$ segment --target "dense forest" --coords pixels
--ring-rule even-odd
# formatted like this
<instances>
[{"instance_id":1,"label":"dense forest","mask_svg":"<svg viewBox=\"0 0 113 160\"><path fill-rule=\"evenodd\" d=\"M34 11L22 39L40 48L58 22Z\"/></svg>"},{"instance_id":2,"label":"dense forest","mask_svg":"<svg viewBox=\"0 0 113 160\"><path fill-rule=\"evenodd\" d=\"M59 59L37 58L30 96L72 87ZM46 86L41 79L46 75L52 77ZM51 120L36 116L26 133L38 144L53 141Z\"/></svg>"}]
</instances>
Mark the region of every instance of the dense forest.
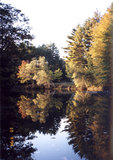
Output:
<instances>
[{"instance_id":1,"label":"dense forest","mask_svg":"<svg viewBox=\"0 0 113 160\"><path fill-rule=\"evenodd\" d=\"M69 55L64 59L60 58L60 54L55 44L44 44L41 46L35 47L32 43L33 35L31 35L29 24L29 19L19 10L15 8L8 4L0 3L0 47L0 56L1 84L2 88L10 88L20 86L28 86L31 88L42 86L47 88L51 88L57 82L62 82L73 81L76 88L83 90L100 90L107 89L111 86L113 77L112 76L113 71L112 67L113 61L113 24L113 4L107 9L106 13L102 16L97 12L95 12L93 17L89 18L85 21L83 25L79 25L73 29L71 34L68 38L68 46L63 49Z\"/></svg>"}]
</instances>

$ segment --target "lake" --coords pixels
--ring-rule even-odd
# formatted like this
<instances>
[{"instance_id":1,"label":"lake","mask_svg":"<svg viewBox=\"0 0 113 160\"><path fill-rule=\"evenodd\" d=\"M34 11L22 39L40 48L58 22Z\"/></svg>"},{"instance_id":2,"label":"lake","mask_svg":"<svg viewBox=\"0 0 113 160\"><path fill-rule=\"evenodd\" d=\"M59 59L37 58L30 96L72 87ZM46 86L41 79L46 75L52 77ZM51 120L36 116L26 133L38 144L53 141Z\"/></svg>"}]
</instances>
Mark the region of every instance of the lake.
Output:
<instances>
[{"instance_id":1,"label":"lake","mask_svg":"<svg viewBox=\"0 0 113 160\"><path fill-rule=\"evenodd\" d=\"M112 115L113 107L111 101L110 93L106 92L80 92L78 91L74 93L68 92L59 93L47 91L45 92L37 92L32 90L21 93L19 92L10 92L4 91L1 96L1 160L112 160L113 158L113 113Z\"/></svg>"}]
</instances>

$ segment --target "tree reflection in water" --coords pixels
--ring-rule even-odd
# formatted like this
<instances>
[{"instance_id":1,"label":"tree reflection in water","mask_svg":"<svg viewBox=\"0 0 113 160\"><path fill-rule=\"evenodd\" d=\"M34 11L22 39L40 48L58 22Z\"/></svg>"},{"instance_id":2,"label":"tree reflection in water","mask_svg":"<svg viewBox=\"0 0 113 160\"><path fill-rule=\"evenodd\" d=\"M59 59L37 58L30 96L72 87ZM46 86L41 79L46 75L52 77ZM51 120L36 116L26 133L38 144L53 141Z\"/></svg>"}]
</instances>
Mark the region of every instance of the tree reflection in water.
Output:
<instances>
[{"instance_id":1,"label":"tree reflection in water","mask_svg":"<svg viewBox=\"0 0 113 160\"><path fill-rule=\"evenodd\" d=\"M71 94L63 94L65 95L57 94L53 94L47 92L43 93L39 93L27 94L19 95L19 99L15 96L6 96L3 98L5 103L2 104L2 132L1 136L2 156L3 159L31 160L32 160L32 154L35 154L36 149L34 148L32 143L26 143L26 140L34 140L34 135L37 131L40 133L54 135L56 134L60 126L61 119L66 117L68 120L68 124L65 128L65 130L69 135L68 140L69 144L73 146L74 151L79 154L82 159L83 157L88 160L108 160L106 159L113 160L110 158L109 149L110 151L109 144L110 139L109 134L109 112L110 104L109 97L106 93L94 94L86 92L76 92L70 100ZM14 137L14 146L10 147L10 137ZM14 132L10 134L9 129L14 127ZM7 121L5 120L7 116Z\"/></svg>"},{"instance_id":2,"label":"tree reflection in water","mask_svg":"<svg viewBox=\"0 0 113 160\"><path fill-rule=\"evenodd\" d=\"M66 101L69 100L70 95L62 95L64 96L58 95L50 95L50 93L42 93L44 94L38 93L37 92L36 97L34 93L26 96L24 95L18 96L21 98L16 98L18 97L14 92L14 95L6 95L2 97L3 101L2 106L2 130L1 139L2 139L1 143L2 153L1 158L7 159L32 160L32 154L37 150L34 148L32 143L27 143L26 145L26 140L33 140L35 136L34 135L38 130L40 134L41 133L46 134L55 135L59 128L61 119L65 117L66 105ZM14 145L12 147L10 144L10 138L13 137L14 141ZM10 134L10 128L13 128L14 132ZM8 121L6 121L6 116L7 118Z\"/></svg>"},{"instance_id":3,"label":"tree reflection in water","mask_svg":"<svg viewBox=\"0 0 113 160\"><path fill-rule=\"evenodd\" d=\"M73 147L76 154L78 152L81 158L84 157L88 159L89 160L103 160L110 159L109 154L109 106L109 98L107 95L103 94L104 95L98 94L92 94L80 92L76 92L73 98L73 100L69 101L67 108L68 121L69 125L68 126L67 125L65 130L68 131L69 135L68 140L69 138L69 142Z\"/></svg>"},{"instance_id":4,"label":"tree reflection in water","mask_svg":"<svg viewBox=\"0 0 113 160\"><path fill-rule=\"evenodd\" d=\"M19 108L19 113L21 113L22 118L24 118L28 116L30 116L33 122L39 121L41 123L46 123L46 119L49 115L49 111L54 110L54 108L55 106L55 109L60 110L61 110L61 109L63 105L61 98L58 98L58 99L50 97L50 94L46 93L44 93L44 94L38 93L35 98L27 98L26 96L22 95L21 95L20 99L17 103L17 104Z\"/></svg>"},{"instance_id":5,"label":"tree reflection in water","mask_svg":"<svg viewBox=\"0 0 113 160\"><path fill-rule=\"evenodd\" d=\"M16 106L15 106L17 99L14 95L9 95L5 94L5 95L6 96L2 95L1 108L1 127L0 125L1 133L1 153L0 158L4 160L6 159L9 160L33 160L32 156L31 156L37 149L33 147L33 144L31 143L25 143L26 139L32 139L35 137L30 131L30 127L29 129L27 125L24 124L27 122L23 122L18 114ZM24 127L22 126L25 125Z\"/></svg>"}]
</instances>

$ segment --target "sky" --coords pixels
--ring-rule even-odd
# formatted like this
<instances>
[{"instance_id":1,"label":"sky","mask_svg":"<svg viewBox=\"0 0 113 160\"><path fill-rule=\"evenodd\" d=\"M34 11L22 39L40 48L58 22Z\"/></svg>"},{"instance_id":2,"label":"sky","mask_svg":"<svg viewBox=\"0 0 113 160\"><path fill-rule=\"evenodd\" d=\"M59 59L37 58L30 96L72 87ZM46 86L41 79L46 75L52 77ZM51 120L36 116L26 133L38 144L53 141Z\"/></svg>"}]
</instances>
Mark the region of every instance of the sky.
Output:
<instances>
[{"instance_id":1,"label":"sky","mask_svg":"<svg viewBox=\"0 0 113 160\"><path fill-rule=\"evenodd\" d=\"M10 4L14 7L21 10L25 15L25 16L29 18L30 20L29 26L32 28L31 32L35 37L35 38L32 42L37 48L39 45L46 44L55 43L57 47L59 50L61 57L65 56L63 48L68 46L67 45L67 36L71 35L72 29L77 27L76 26L79 24L83 24L85 20L89 17L92 17L95 11L97 10L103 15L106 11L113 1L113 0L0 0L5 3Z\"/></svg>"}]
</instances>

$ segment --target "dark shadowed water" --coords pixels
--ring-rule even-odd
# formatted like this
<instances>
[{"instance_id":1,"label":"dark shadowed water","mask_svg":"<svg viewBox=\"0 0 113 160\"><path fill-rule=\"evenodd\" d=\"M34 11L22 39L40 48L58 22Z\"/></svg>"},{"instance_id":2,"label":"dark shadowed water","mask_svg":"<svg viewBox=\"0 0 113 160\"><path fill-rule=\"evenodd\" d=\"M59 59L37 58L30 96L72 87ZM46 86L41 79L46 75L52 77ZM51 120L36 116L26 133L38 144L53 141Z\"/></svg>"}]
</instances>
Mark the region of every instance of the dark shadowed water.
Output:
<instances>
[{"instance_id":1,"label":"dark shadowed water","mask_svg":"<svg viewBox=\"0 0 113 160\"><path fill-rule=\"evenodd\" d=\"M112 110L111 102L109 93L105 92L98 93L86 92L67 93L59 94L47 92L42 93L30 91L29 92L21 93L18 92L14 93L10 93L4 92L1 96L1 160L113 160L113 147L112 143L113 137L112 131L113 127L111 125L113 121Z\"/></svg>"}]
</instances>

